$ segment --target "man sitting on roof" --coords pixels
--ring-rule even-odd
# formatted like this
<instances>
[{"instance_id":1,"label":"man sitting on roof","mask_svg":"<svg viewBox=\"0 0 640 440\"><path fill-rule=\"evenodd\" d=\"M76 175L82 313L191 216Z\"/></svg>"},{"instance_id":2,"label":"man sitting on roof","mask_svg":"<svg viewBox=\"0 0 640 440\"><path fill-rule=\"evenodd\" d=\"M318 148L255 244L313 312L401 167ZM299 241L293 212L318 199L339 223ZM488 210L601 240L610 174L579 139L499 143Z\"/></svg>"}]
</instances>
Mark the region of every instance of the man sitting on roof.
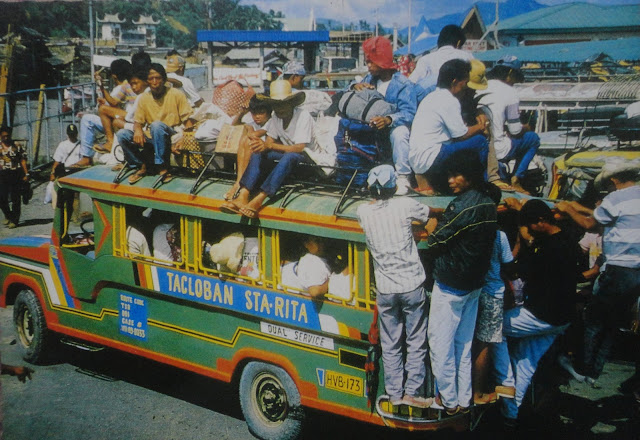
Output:
<instances>
[{"instance_id":1,"label":"man sitting on roof","mask_svg":"<svg viewBox=\"0 0 640 440\"><path fill-rule=\"evenodd\" d=\"M438 49L418 59L415 68L409 77L409 79L420 87L418 92L419 97L419 101L427 94L435 89L440 69L445 62L454 59L459 59L467 61L473 60L473 55L469 52L460 49L466 41L466 37L461 27L456 25L451 24L444 27L440 32L437 43Z\"/></svg>"},{"instance_id":2,"label":"man sitting on roof","mask_svg":"<svg viewBox=\"0 0 640 440\"><path fill-rule=\"evenodd\" d=\"M289 82L282 80L276 80L270 84L270 97L258 94L258 98L270 103L273 109L273 115L266 125L267 135L266 141L258 140L252 148L252 154L247 168L240 181L240 190L236 199L223 204L221 209L226 212L240 214L250 218L256 218L265 200L275 195L286 179L300 163L312 163L309 157L304 151L318 149L313 133L314 123L313 119L309 113L299 107L306 97L302 92L293 93ZM251 194L256 189L260 190L258 194L250 199Z\"/></svg>"},{"instance_id":3,"label":"man sitting on roof","mask_svg":"<svg viewBox=\"0 0 640 440\"><path fill-rule=\"evenodd\" d=\"M140 149L153 148L154 154L154 163L164 184L173 179L169 171L169 159L171 152L171 137L176 134L181 124L184 124L184 130L191 130L194 122L191 118L193 111L189 104L185 95L177 90L166 87L167 76L163 65L152 63L148 73L148 84L151 92L141 95L134 118L134 130L120 130L117 135L119 143L122 147L128 163L139 166L139 170L129 178L129 183L134 184L147 175L149 165L142 155ZM149 132L143 132L143 126L149 126Z\"/></svg>"},{"instance_id":4,"label":"man sitting on roof","mask_svg":"<svg viewBox=\"0 0 640 440\"><path fill-rule=\"evenodd\" d=\"M381 93L386 101L397 106L397 112L388 116L379 116L372 118L370 124L379 130L390 127L390 137L393 153L393 160L397 175L397 195L406 195L411 187L409 180L412 172L409 162L409 142L410 128L417 109L417 99L413 85L404 75L396 70L396 66L393 62L392 48L389 40L383 37L374 37L366 40L363 44L369 74L359 83L353 86L354 91L361 90L365 88L374 89Z\"/></svg>"},{"instance_id":5,"label":"man sitting on roof","mask_svg":"<svg viewBox=\"0 0 640 440\"><path fill-rule=\"evenodd\" d=\"M178 55L173 55L168 57L166 65L166 69L168 80L173 86L185 94L190 104L194 108L199 107L204 101L199 95L192 81L188 78L184 76L185 70L185 59Z\"/></svg>"},{"instance_id":6,"label":"man sitting on roof","mask_svg":"<svg viewBox=\"0 0 640 440\"><path fill-rule=\"evenodd\" d=\"M491 112L491 135L494 142L496 158L502 162L508 162L515 159L515 171L511 180L511 186L518 191L525 192L520 183L540 145L540 137L527 125L523 125L520 121L519 98L513 85L518 82L522 82L524 77L520 69L522 64L515 56L507 55L499 60L495 66L487 73L488 83L488 88L482 92L479 104L487 106Z\"/></svg>"}]
</instances>

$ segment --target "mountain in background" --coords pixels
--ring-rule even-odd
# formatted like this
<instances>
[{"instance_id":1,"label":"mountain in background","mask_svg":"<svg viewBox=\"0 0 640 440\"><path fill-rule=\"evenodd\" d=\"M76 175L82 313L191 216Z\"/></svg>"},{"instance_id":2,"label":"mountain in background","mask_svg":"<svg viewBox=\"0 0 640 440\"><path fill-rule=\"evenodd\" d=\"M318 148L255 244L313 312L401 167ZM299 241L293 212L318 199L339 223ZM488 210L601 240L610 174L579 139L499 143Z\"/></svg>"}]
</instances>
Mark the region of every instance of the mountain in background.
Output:
<instances>
[{"instance_id":1,"label":"mountain in background","mask_svg":"<svg viewBox=\"0 0 640 440\"><path fill-rule=\"evenodd\" d=\"M547 7L533 0L509 0L499 4L499 17L501 22L509 18ZM449 24L461 24L471 8L469 8L463 12L446 15L435 19L430 19L419 11L415 11L415 16L422 16L426 19L426 23L432 34L437 35L443 27ZM488 26L495 21L495 2L478 2L474 4L478 9L485 25ZM398 30L399 37L405 42L408 37L408 27ZM415 31L419 26L412 27L412 37Z\"/></svg>"}]
</instances>

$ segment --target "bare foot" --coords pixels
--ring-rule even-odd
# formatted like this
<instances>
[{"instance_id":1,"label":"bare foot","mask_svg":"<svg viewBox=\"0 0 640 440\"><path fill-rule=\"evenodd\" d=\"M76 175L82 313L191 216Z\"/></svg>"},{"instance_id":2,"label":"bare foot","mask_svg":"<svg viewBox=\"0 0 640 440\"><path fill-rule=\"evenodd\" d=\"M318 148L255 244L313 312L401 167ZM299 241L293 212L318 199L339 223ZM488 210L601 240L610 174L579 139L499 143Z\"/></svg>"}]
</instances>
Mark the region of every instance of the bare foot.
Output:
<instances>
[{"instance_id":1,"label":"bare foot","mask_svg":"<svg viewBox=\"0 0 640 440\"><path fill-rule=\"evenodd\" d=\"M74 164L69 167L71 168L84 168L92 166L92 158L88 157L82 157L79 161Z\"/></svg>"}]
</instances>

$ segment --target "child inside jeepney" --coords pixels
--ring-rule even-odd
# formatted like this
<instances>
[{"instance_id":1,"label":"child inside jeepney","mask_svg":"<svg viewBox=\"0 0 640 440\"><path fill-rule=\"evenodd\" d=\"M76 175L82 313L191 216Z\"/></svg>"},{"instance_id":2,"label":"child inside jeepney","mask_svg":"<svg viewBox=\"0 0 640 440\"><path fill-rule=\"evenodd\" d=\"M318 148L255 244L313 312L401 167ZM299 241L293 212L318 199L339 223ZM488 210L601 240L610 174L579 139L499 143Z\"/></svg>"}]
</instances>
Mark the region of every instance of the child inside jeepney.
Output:
<instances>
[{"instance_id":1,"label":"child inside jeepney","mask_svg":"<svg viewBox=\"0 0 640 440\"><path fill-rule=\"evenodd\" d=\"M241 122L245 122L247 129L246 134L241 138L239 147L237 153L237 174L236 181L224 196L224 200L229 201L235 199L238 195L240 188L240 181L248 165L252 153L257 147L265 142L267 131L265 127L271 116L272 109L270 103L259 100L255 95L250 98L248 107L243 109L234 119L232 125L237 125ZM251 115L251 121L247 121L245 116L249 111Z\"/></svg>"},{"instance_id":2,"label":"child inside jeepney","mask_svg":"<svg viewBox=\"0 0 640 440\"><path fill-rule=\"evenodd\" d=\"M281 268L281 283L283 287L306 292L314 299L321 299L327 293L328 289L329 278L331 274L331 270L326 259L326 243L324 239L316 236L306 235L303 239L302 243L307 252L299 260L286 262Z\"/></svg>"}]
</instances>

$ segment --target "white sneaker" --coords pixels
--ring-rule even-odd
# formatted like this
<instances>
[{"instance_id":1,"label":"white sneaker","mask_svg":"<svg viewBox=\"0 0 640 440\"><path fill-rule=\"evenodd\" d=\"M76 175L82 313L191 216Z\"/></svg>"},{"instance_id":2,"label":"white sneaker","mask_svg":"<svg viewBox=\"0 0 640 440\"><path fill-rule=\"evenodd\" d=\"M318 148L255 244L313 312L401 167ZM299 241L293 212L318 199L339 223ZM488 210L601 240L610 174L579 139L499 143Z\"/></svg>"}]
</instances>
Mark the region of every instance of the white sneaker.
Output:
<instances>
[{"instance_id":1,"label":"white sneaker","mask_svg":"<svg viewBox=\"0 0 640 440\"><path fill-rule=\"evenodd\" d=\"M585 376L581 375L575 371L573 367L569 358L566 355L560 354L557 359L559 364L576 380L580 382L585 382Z\"/></svg>"},{"instance_id":2,"label":"white sneaker","mask_svg":"<svg viewBox=\"0 0 640 440\"><path fill-rule=\"evenodd\" d=\"M395 194L400 196L407 195L412 188L409 180L409 176L407 175L398 175L396 180L396 184L397 188Z\"/></svg>"}]
</instances>

